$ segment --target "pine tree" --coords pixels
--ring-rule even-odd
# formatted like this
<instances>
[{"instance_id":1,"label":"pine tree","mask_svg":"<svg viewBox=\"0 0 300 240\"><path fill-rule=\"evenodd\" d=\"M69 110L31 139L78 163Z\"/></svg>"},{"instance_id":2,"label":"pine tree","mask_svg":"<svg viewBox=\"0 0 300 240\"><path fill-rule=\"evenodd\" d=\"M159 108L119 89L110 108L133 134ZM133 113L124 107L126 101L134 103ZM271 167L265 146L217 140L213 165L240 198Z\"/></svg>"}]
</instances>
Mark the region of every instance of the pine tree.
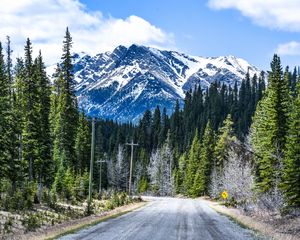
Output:
<instances>
[{"instance_id":1,"label":"pine tree","mask_svg":"<svg viewBox=\"0 0 300 240\"><path fill-rule=\"evenodd\" d=\"M8 133L9 124L8 119L10 108L9 86L9 84L5 69L5 65L3 51L1 41L0 43L0 178L2 178L6 176L8 169L8 165L9 153L7 143L8 138L10 137Z\"/></svg>"},{"instance_id":2,"label":"pine tree","mask_svg":"<svg viewBox=\"0 0 300 240\"><path fill-rule=\"evenodd\" d=\"M169 129L169 119L168 117L166 108L164 108L162 114L161 121L161 125L159 137L159 143L161 144L165 141L167 137L167 133Z\"/></svg>"},{"instance_id":3,"label":"pine tree","mask_svg":"<svg viewBox=\"0 0 300 240\"><path fill-rule=\"evenodd\" d=\"M201 155L200 148L200 142L198 134L198 130L196 130L195 133L193 141L191 147L189 151L188 158L186 174L184 182L186 190L187 189L188 196L192 196L194 195L194 191L193 187L196 173L199 165L200 159L200 153Z\"/></svg>"},{"instance_id":4,"label":"pine tree","mask_svg":"<svg viewBox=\"0 0 300 240\"><path fill-rule=\"evenodd\" d=\"M15 170L17 169L12 168L11 171L11 176L13 176L22 175L23 178L24 176L23 170L24 170L22 162L23 162L23 144L22 133L24 122L24 93L25 73L25 69L24 62L22 58L17 58L16 64L14 67L14 110L15 120L17 124L14 124L14 130L16 134L17 141L16 142L16 149L17 147L16 154L16 160L18 164L19 169ZM16 172L18 173L20 174L16 174Z\"/></svg>"},{"instance_id":5,"label":"pine tree","mask_svg":"<svg viewBox=\"0 0 300 240\"><path fill-rule=\"evenodd\" d=\"M78 126L76 139L75 143L76 161L77 163L76 168L76 172L82 175L84 171L87 170L90 157L90 133L89 124L86 118L83 110L82 110L79 116Z\"/></svg>"},{"instance_id":6,"label":"pine tree","mask_svg":"<svg viewBox=\"0 0 300 240\"><path fill-rule=\"evenodd\" d=\"M15 119L14 103L13 88L11 64L11 57L10 40L7 36L7 44L6 51L7 57L5 63L4 58L3 51L1 41L0 44L0 166L0 178L5 177L12 181L13 186L15 189L15 184L17 179L19 170L17 161L16 157L17 144L16 131L17 125Z\"/></svg>"},{"instance_id":7,"label":"pine tree","mask_svg":"<svg viewBox=\"0 0 300 240\"><path fill-rule=\"evenodd\" d=\"M159 136L161 129L161 116L159 106L157 106L154 112L152 124L152 145L155 149L160 144L159 140L160 140Z\"/></svg>"},{"instance_id":8,"label":"pine tree","mask_svg":"<svg viewBox=\"0 0 300 240\"><path fill-rule=\"evenodd\" d=\"M269 86L263 99L259 103L256 111L251 129L251 138L253 147L256 154L256 185L261 192L266 192L277 186L280 179L280 175L281 169L283 152L286 141L287 124L289 99L288 86L287 79L282 77L282 70L280 60L280 58L275 54L271 66L271 71L269 74Z\"/></svg>"},{"instance_id":9,"label":"pine tree","mask_svg":"<svg viewBox=\"0 0 300 240\"><path fill-rule=\"evenodd\" d=\"M55 174L54 181L52 185L51 190L54 194L59 194L59 195L63 194L64 186L65 169L64 164L64 154L61 156L63 157L61 161Z\"/></svg>"},{"instance_id":10,"label":"pine tree","mask_svg":"<svg viewBox=\"0 0 300 240\"><path fill-rule=\"evenodd\" d=\"M40 130L38 136L38 160L35 165L39 183L45 183L49 186L51 182L52 177L51 177L53 165L52 163L51 150L50 122L49 123L50 101L50 93L51 95L50 86L50 82L47 76L41 53L40 51L39 54L34 63L34 72L33 74L36 79L37 87L38 85L37 96L37 106L38 116L37 123Z\"/></svg>"},{"instance_id":11,"label":"pine tree","mask_svg":"<svg viewBox=\"0 0 300 240\"><path fill-rule=\"evenodd\" d=\"M51 119L55 114L55 120L51 120L56 125L52 128L55 133L54 145L53 150L53 154L55 161L59 163L63 152L64 152L66 160L66 164L74 167L78 164L76 163L75 148L75 141L77 128L78 118L78 108L77 101L74 88L74 81L72 59L71 53L72 41L68 28L67 28L64 42L63 47L62 64L61 69L58 70L58 75L56 80L58 88L57 98L52 97L52 107L55 107L57 109L52 110Z\"/></svg>"},{"instance_id":12,"label":"pine tree","mask_svg":"<svg viewBox=\"0 0 300 240\"><path fill-rule=\"evenodd\" d=\"M221 170L225 161L226 161L230 143L235 140L235 136L233 134L233 123L231 119L231 115L228 115L226 119L224 120L223 125L219 131L218 137L216 142L215 151L215 159L218 170Z\"/></svg>"},{"instance_id":13,"label":"pine tree","mask_svg":"<svg viewBox=\"0 0 300 240\"><path fill-rule=\"evenodd\" d=\"M150 152L151 150L152 137L151 126L152 114L150 110L146 110L141 120L140 120L138 136L138 140L140 145L145 148L147 152Z\"/></svg>"},{"instance_id":14,"label":"pine tree","mask_svg":"<svg viewBox=\"0 0 300 240\"><path fill-rule=\"evenodd\" d=\"M265 73L262 71L260 74L258 81L256 96L256 106L257 104L262 98L263 94L265 90Z\"/></svg>"},{"instance_id":15,"label":"pine tree","mask_svg":"<svg viewBox=\"0 0 300 240\"><path fill-rule=\"evenodd\" d=\"M34 180L35 176L35 170L34 166L39 157L38 154L39 142L39 138L38 138L40 131L38 123L38 93L37 80L35 75L34 77L34 70L32 56L32 48L31 43L28 38L25 47L25 72L23 90L23 107L24 122L22 134L23 140L23 157L25 169L27 169L28 177L30 181Z\"/></svg>"},{"instance_id":16,"label":"pine tree","mask_svg":"<svg viewBox=\"0 0 300 240\"><path fill-rule=\"evenodd\" d=\"M282 179L283 177L282 187L287 203L291 206L300 207L300 93L294 101L290 115L290 119L289 126L285 151L284 166ZM298 92L300 92L300 83L298 83Z\"/></svg>"},{"instance_id":17,"label":"pine tree","mask_svg":"<svg viewBox=\"0 0 300 240\"><path fill-rule=\"evenodd\" d=\"M16 85L13 78L12 67L13 67L12 62L11 56L12 52L10 44L10 39L7 35L6 58L6 69L9 88L10 108L8 109L9 113L8 119L9 125L7 128L9 138L6 139L7 144L10 158L8 160L9 164L8 171L8 178L12 181L13 189L15 189L17 181L21 175L21 158L19 152L19 143L20 145L19 137L21 134L21 119L20 115L21 113L19 107L16 91ZM17 70L15 73L15 77L19 76Z\"/></svg>"},{"instance_id":18,"label":"pine tree","mask_svg":"<svg viewBox=\"0 0 300 240\"><path fill-rule=\"evenodd\" d=\"M211 127L210 122L209 121L207 125L206 126L203 138L201 145L201 150L200 161L196 175L194 181L193 189L194 193L194 196L198 196L203 195L208 193L208 189L211 171L212 166L214 157L214 143L215 145L214 133Z\"/></svg>"},{"instance_id":19,"label":"pine tree","mask_svg":"<svg viewBox=\"0 0 300 240\"><path fill-rule=\"evenodd\" d=\"M182 129L181 122L182 124L182 119L179 102L180 101L176 100L175 108L171 118L170 121L170 125L171 143L172 147L179 146L182 150L182 144L180 144L182 141L183 136L182 135Z\"/></svg>"},{"instance_id":20,"label":"pine tree","mask_svg":"<svg viewBox=\"0 0 300 240\"><path fill-rule=\"evenodd\" d=\"M186 177L186 170L188 158L187 160L187 154L184 152L179 158L178 168L177 169L175 179L175 184L176 192L178 193L185 194L187 193L187 189L185 187L184 181Z\"/></svg>"}]
</instances>

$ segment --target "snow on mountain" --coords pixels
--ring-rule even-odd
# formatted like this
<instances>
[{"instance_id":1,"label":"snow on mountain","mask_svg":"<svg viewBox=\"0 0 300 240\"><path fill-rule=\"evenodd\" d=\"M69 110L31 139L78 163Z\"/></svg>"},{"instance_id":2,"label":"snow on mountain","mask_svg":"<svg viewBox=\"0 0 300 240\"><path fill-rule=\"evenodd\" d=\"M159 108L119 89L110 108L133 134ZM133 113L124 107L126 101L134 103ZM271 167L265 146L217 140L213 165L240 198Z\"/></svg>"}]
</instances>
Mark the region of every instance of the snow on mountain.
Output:
<instances>
[{"instance_id":1,"label":"snow on mountain","mask_svg":"<svg viewBox=\"0 0 300 240\"><path fill-rule=\"evenodd\" d=\"M210 57L205 57L191 56L173 51L166 51L134 44L127 48L123 46L119 46L112 52L103 53L92 56L85 53L74 54L74 69L75 79L77 83L76 89L80 107L84 108L87 114L95 116L117 120L122 122L129 121L136 122L142 115L146 109L153 110L156 106L165 107L170 114L173 110L176 99L183 100L186 91L195 86L200 84L202 88L207 88L213 81L219 81L232 86L237 81L239 84L249 70L250 76L259 73L259 69L242 59L232 56Z\"/></svg>"}]
</instances>

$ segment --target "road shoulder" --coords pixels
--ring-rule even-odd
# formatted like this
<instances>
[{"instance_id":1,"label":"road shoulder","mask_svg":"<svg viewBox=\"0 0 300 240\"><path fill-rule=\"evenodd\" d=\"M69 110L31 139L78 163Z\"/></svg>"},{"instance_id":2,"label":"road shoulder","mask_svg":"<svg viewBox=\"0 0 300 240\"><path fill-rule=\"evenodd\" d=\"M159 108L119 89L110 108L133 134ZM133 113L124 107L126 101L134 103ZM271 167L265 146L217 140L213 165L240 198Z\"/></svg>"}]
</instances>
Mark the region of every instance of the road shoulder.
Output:
<instances>
[{"instance_id":1,"label":"road shoulder","mask_svg":"<svg viewBox=\"0 0 300 240\"><path fill-rule=\"evenodd\" d=\"M242 226L253 230L269 238L277 240L281 240L285 239L290 240L299 240L300 238L300 237L297 236L293 234L281 233L279 233L277 228L275 227L277 226L272 226L272 225L245 214L240 210L235 208L228 208L218 202L211 201L207 199L200 199L207 202L209 206L217 212L226 216L230 218Z\"/></svg>"}]
</instances>

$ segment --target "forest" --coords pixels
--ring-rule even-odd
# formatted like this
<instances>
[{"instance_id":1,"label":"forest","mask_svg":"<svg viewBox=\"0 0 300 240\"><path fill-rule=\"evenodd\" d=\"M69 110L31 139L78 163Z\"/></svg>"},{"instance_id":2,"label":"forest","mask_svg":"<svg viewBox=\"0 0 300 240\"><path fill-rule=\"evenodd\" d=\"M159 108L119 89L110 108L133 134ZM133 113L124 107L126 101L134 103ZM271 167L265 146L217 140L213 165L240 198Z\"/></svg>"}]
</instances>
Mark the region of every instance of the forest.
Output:
<instances>
[{"instance_id":1,"label":"forest","mask_svg":"<svg viewBox=\"0 0 300 240\"><path fill-rule=\"evenodd\" d=\"M173 196L178 195L191 197L208 196L219 200L223 191L228 191L228 204L249 209L257 208L273 211L291 211L300 207L300 92L299 70L295 67L292 71L287 67L283 69L279 56L275 54L271 62L270 70L254 76L247 74L241 83L236 82L233 87L218 82L214 83L206 90L197 86L186 93L183 106L177 101L173 113L169 116L164 108L157 106L154 112L146 111L138 124L113 122L112 120L96 119L96 148L93 178L93 199L101 198L110 191L128 192L130 156L130 147L125 144L132 141L139 145L134 147L133 170L133 195ZM41 51L37 57L33 57L31 40L27 39L24 49L24 56L13 61L9 37L4 45L0 44L0 211L14 211L33 208L34 204L45 202L53 205L57 201L74 203L86 201L88 192L91 145L91 118L87 117L79 105L76 98L72 59L72 38L68 29L64 38L61 60L51 81L47 75Z\"/></svg>"}]
</instances>

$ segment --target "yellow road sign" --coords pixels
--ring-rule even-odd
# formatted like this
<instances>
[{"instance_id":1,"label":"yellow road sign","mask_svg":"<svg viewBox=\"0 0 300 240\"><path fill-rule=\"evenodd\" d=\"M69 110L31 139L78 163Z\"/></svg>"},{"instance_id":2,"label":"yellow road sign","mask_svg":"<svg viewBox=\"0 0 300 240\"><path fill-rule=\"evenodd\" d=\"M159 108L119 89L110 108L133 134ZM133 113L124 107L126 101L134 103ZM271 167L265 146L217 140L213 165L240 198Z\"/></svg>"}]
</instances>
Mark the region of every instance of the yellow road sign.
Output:
<instances>
[{"instance_id":1,"label":"yellow road sign","mask_svg":"<svg viewBox=\"0 0 300 240\"><path fill-rule=\"evenodd\" d=\"M228 194L227 191L223 191L222 194L221 194L223 199L227 199L228 198Z\"/></svg>"}]
</instances>

